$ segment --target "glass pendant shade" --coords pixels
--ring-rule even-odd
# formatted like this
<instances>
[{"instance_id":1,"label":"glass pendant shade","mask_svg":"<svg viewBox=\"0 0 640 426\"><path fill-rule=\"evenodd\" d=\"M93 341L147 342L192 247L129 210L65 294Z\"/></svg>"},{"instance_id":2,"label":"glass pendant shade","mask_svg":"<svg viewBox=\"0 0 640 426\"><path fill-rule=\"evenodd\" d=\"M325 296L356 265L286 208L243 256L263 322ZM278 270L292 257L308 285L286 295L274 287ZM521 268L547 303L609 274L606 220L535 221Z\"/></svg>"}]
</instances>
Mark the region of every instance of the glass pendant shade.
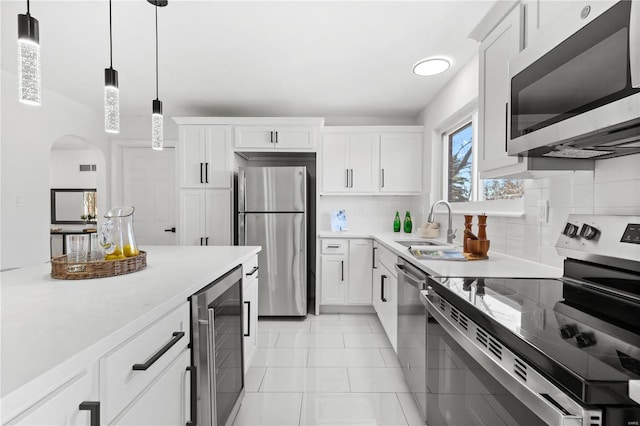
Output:
<instances>
[{"instance_id":1,"label":"glass pendant shade","mask_svg":"<svg viewBox=\"0 0 640 426\"><path fill-rule=\"evenodd\" d=\"M160 100L156 99L157 100L153 100L152 127L152 148L155 150L163 150L163 126L162 103Z\"/></svg>"},{"instance_id":2,"label":"glass pendant shade","mask_svg":"<svg viewBox=\"0 0 640 426\"><path fill-rule=\"evenodd\" d=\"M108 67L105 71L104 105L105 131L111 133L119 133L120 129L119 99L118 76L117 70Z\"/></svg>"},{"instance_id":3,"label":"glass pendant shade","mask_svg":"<svg viewBox=\"0 0 640 426\"><path fill-rule=\"evenodd\" d=\"M19 98L20 102L31 105L41 105L41 70L40 57L39 34L39 25L37 20L28 14L18 14L18 64Z\"/></svg>"}]
</instances>

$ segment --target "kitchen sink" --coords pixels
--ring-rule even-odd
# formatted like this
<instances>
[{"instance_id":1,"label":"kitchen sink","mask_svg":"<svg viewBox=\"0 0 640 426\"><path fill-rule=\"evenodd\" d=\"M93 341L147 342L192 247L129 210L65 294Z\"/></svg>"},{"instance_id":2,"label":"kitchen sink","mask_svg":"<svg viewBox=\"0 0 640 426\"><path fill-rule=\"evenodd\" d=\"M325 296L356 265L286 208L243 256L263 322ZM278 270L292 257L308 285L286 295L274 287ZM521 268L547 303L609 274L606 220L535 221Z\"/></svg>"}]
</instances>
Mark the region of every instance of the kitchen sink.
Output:
<instances>
[{"instance_id":1,"label":"kitchen sink","mask_svg":"<svg viewBox=\"0 0 640 426\"><path fill-rule=\"evenodd\" d=\"M423 239L412 239L410 240L395 240L394 242L401 245L406 247L417 246L428 246L433 247L434 250L449 249L454 248L454 244L449 244L435 240Z\"/></svg>"}]
</instances>

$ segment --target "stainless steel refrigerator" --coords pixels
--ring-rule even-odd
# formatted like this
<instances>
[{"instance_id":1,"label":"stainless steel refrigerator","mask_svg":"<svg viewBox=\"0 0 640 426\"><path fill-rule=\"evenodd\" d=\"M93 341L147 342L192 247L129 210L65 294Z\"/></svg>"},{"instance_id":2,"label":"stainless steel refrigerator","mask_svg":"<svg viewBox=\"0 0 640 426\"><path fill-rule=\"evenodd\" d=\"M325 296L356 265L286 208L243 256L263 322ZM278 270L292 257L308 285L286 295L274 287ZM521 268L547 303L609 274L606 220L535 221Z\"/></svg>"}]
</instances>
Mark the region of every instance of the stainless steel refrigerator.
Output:
<instances>
[{"instance_id":1,"label":"stainless steel refrigerator","mask_svg":"<svg viewBox=\"0 0 640 426\"><path fill-rule=\"evenodd\" d=\"M244 167L239 169L238 180L238 215L237 220L239 245L247 245L262 246L262 251L258 254L259 269L259 282L258 315L263 316L307 316L307 310L307 174L306 167Z\"/></svg>"}]
</instances>

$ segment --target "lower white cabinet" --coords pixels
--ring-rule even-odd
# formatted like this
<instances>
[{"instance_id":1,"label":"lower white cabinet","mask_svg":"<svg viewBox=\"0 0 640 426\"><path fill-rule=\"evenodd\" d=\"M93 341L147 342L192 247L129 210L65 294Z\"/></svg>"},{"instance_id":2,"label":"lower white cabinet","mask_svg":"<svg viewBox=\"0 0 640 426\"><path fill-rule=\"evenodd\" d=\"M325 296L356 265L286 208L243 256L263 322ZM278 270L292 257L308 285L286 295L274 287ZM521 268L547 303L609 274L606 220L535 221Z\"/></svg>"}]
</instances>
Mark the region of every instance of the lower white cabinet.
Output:
<instances>
[{"instance_id":1,"label":"lower white cabinet","mask_svg":"<svg viewBox=\"0 0 640 426\"><path fill-rule=\"evenodd\" d=\"M372 300L371 274L372 262L372 242L368 239L351 239L347 240L325 239L321 243L321 289L322 293L321 304L330 305L370 305Z\"/></svg>"},{"instance_id":2,"label":"lower white cabinet","mask_svg":"<svg viewBox=\"0 0 640 426\"><path fill-rule=\"evenodd\" d=\"M397 328L398 306L398 283L394 265L395 265L396 256L391 252L382 246L378 246L375 261L375 267L373 270L373 306L384 329L395 351L397 352Z\"/></svg>"},{"instance_id":3,"label":"lower white cabinet","mask_svg":"<svg viewBox=\"0 0 640 426\"><path fill-rule=\"evenodd\" d=\"M246 374L255 354L257 347L258 317L258 257L256 256L243 264L243 331L244 335L243 339L244 351L244 373Z\"/></svg>"},{"instance_id":4,"label":"lower white cabinet","mask_svg":"<svg viewBox=\"0 0 640 426\"><path fill-rule=\"evenodd\" d=\"M191 380L190 373L187 368L190 364L190 351L186 347L178 357L163 370L158 376L120 415L112 424L125 426L156 425L179 425L184 424L190 420L190 390L189 381Z\"/></svg>"}]
</instances>

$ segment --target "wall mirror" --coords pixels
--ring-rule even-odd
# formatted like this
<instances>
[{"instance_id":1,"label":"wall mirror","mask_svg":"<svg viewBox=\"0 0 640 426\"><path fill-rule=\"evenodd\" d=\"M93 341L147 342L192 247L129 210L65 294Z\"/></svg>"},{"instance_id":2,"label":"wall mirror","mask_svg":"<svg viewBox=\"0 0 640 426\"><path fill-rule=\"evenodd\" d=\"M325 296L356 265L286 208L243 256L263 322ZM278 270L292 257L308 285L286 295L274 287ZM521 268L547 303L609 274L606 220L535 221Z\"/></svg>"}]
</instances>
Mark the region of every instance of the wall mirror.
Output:
<instances>
[{"instance_id":1,"label":"wall mirror","mask_svg":"<svg viewBox=\"0 0 640 426\"><path fill-rule=\"evenodd\" d=\"M51 224L96 224L97 212L97 194L95 189L63 188L65 189L51 189Z\"/></svg>"}]
</instances>

